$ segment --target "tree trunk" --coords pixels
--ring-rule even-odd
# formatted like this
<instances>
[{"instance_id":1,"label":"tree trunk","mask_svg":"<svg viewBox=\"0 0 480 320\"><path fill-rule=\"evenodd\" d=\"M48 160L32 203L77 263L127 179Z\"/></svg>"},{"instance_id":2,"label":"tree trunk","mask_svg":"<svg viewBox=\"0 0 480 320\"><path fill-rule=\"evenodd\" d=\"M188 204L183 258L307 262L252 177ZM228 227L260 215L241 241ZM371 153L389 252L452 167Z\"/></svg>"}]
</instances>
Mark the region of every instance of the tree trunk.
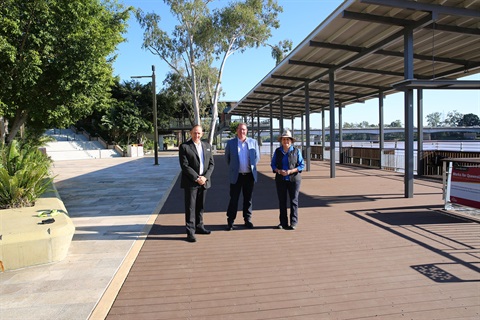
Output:
<instances>
[{"instance_id":1,"label":"tree trunk","mask_svg":"<svg viewBox=\"0 0 480 320\"><path fill-rule=\"evenodd\" d=\"M6 140L7 144L11 143L15 138L22 125L26 122L28 115L28 114L27 110L24 110L18 109L15 116L11 129L8 135Z\"/></svg>"},{"instance_id":2,"label":"tree trunk","mask_svg":"<svg viewBox=\"0 0 480 320\"><path fill-rule=\"evenodd\" d=\"M217 118L218 120L218 110L217 101L215 98L215 101L212 107L212 111L211 109L212 114L210 128L208 139L209 144L213 146L213 140L215 136L216 124Z\"/></svg>"},{"instance_id":3,"label":"tree trunk","mask_svg":"<svg viewBox=\"0 0 480 320\"><path fill-rule=\"evenodd\" d=\"M6 119L2 116L0 116L0 141L2 144L5 143L5 139L7 134L8 134L8 120Z\"/></svg>"},{"instance_id":4,"label":"tree trunk","mask_svg":"<svg viewBox=\"0 0 480 320\"><path fill-rule=\"evenodd\" d=\"M215 90L213 98L213 103L211 111L212 116L211 121L211 126L209 134L208 142L212 145L213 145L213 140L215 136L216 122L218 118L218 103L220 92L220 86L224 68L226 60L229 55L230 49L225 53L225 54L222 60L219 70L215 87Z\"/></svg>"},{"instance_id":5,"label":"tree trunk","mask_svg":"<svg viewBox=\"0 0 480 320\"><path fill-rule=\"evenodd\" d=\"M195 72L196 71L192 70L192 100L194 115L194 125L201 125L200 111L199 108L198 94L196 85Z\"/></svg>"},{"instance_id":6,"label":"tree trunk","mask_svg":"<svg viewBox=\"0 0 480 320\"><path fill-rule=\"evenodd\" d=\"M194 121L195 121L194 125L201 125L200 111L198 95L197 86L196 72L195 59L194 51L192 46L192 42L190 42L190 52L189 56L190 60L191 76L192 101L192 106L194 110Z\"/></svg>"}]
</instances>

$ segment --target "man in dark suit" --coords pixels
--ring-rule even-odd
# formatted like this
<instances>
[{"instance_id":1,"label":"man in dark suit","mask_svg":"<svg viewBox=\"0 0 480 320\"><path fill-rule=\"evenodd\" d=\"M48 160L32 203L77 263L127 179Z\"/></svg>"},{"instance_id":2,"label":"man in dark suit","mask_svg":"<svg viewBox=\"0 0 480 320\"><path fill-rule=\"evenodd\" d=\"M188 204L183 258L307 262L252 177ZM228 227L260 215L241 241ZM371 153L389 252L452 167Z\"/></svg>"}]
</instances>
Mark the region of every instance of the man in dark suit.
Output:
<instances>
[{"instance_id":1,"label":"man in dark suit","mask_svg":"<svg viewBox=\"0 0 480 320\"><path fill-rule=\"evenodd\" d=\"M186 142L181 144L179 148L179 158L181 170L181 186L184 190L185 200L185 215L187 239L188 242L196 242L195 234L210 234L211 232L204 227L203 218L204 206L207 190L211 185L210 177L214 169L214 162L211 145L206 142L200 140L203 135L203 131L201 125L196 125L190 130L191 138Z\"/></svg>"}]
</instances>

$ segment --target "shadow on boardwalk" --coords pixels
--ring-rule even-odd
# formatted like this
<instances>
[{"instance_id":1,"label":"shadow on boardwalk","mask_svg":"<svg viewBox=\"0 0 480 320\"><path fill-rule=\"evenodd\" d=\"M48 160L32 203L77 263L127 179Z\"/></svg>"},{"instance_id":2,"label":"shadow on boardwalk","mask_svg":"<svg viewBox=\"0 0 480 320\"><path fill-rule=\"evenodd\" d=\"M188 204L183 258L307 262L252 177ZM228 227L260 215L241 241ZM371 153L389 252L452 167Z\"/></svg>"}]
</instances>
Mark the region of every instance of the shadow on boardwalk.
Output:
<instances>
[{"instance_id":1,"label":"shadow on boardwalk","mask_svg":"<svg viewBox=\"0 0 480 320\"><path fill-rule=\"evenodd\" d=\"M261 175L254 192L254 230L242 228L241 211L237 218L238 228L231 232L224 231L226 220L225 212L229 198L227 171L222 157L218 156L210 190L207 196L205 223L214 232L208 236L198 235L198 242L193 244L185 242L183 194L177 182L157 218L107 317L111 319L245 319L355 319L363 318L394 319L477 319L480 315L480 224L442 213L441 183L416 180L414 199L403 198L403 176L378 170L337 166L336 179L330 179L328 163L312 162L311 171L303 173L300 201L299 227L296 231L277 230L273 227L278 224L278 207L273 179L268 160L264 156L259 167Z\"/></svg>"}]
</instances>

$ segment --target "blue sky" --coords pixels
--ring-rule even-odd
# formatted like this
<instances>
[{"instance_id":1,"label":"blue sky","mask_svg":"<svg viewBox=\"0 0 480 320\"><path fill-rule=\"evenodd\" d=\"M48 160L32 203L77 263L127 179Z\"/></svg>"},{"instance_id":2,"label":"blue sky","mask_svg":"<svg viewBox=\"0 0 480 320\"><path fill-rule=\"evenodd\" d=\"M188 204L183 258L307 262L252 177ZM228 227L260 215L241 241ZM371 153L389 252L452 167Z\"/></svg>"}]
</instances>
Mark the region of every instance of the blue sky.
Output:
<instances>
[{"instance_id":1,"label":"blue sky","mask_svg":"<svg viewBox=\"0 0 480 320\"><path fill-rule=\"evenodd\" d=\"M280 28L272 31L272 37L270 43L275 44L284 39L290 39L293 43L293 49L300 43L344 1L337 0L277 0L284 10L279 16L280 22ZM221 100L238 101L243 97L274 68L275 62L271 56L270 48L248 49L244 54L237 53L227 59L221 86L226 95ZM131 76L140 75L151 75L151 66L155 64L156 72L157 88L160 89L163 80L169 70L167 65L158 57L142 49L143 33L135 18L130 18L128 31L125 35L128 41L119 45L117 53L118 57L114 65L114 74L120 76L122 81L131 81ZM455 110L463 114L472 113L480 115L480 90L424 90L424 116L434 112L439 112L446 116L448 112ZM343 122L358 123L364 121L371 123L378 123L378 99L372 99L363 104L355 104L347 106L343 111ZM168 7L160 0L120 0L124 5L140 8L145 12L155 12L161 16L162 28L171 29L177 22L172 18ZM401 120L404 124L403 105L403 93L397 93L386 97L384 104L384 120L387 125L396 120ZM315 128L321 128L321 116L315 113L311 118L311 126ZM480 80L480 75L473 75L463 79ZM226 0L216 0L217 4L231 2ZM139 79L143 83L149 82L151 78ZM299 129L299 119L294 126ZM329 116L327 111L326 118L327 126Z\"/></svg>"}]
</instances>

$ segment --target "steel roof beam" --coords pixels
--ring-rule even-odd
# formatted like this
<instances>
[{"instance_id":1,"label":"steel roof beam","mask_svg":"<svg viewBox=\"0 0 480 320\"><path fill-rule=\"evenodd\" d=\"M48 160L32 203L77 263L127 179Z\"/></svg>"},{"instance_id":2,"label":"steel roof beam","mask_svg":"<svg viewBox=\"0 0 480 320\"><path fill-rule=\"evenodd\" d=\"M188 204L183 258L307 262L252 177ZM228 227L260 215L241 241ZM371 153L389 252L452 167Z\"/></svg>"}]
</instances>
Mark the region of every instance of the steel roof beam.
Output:
<instances>
[{"instance_id":1,"label":"steel roof beam","mask_svg":"<svg viewBox=\"0 0 480 320\"><path fill-rule=\"evenodd\" d=\"M304 61L299 60L295 60L289 59L288 62L289 64L305 66L314 67L319 68L330 69L335 67L335 65L321 63Z\"/></svg>"},{"instance_id":2,"label":"steel roof beam","mask_svg":"<svg viewBox=\"0 0 480 320\"><path fill-rule=\"evenodd\" d=\"M341 85L351 87L355 87L371 89L379 91L388 90L391 88L386 87L370 85L360 83L346 82L341 81L337 81L336 80L335 85ZM319 83L321 83L327 85L329 84L329 81L320 79L316 81Z\"/></svg>"},{"instance_id":3,"label":"steel roof beam","mask_svg":"<svg viewBox=\"0 0 480 320\"><path fill-rule=\"evenodd\" d=\"M393 84L392 87L399 90L403 90L407 88L416 89L460 89L467 90L471 89L476 90L480 89L480 81L474 80L417 80L413 79L411 80L405 80L398 83Z\"/></svg>"},{"instance_id":4,"label":"steel roof beam","mask_svg":"<svg viewBox=\"0 0 480 320\"><path fill-rule=\"evenodd\" d=\"M280 75L276 75L272 74L271 77L272 79L289 80L293 81L306 82L310 81L313 79L299 77L285 76Z\"/></svg>"},{"instance_id":5,"label":"steel roof beam","mask_svg":"<svg viewBox=\"0 0 480 320\"><path fill-rule=\"evenodd\" d=\"M317 89L309 88L309 92L314 92L325 93L329 93L329 90L323 89ZM354 96L358 96L357 95L351 92L345 91L334 91L338 94Z\"/></svg>"},{"instance_id":6,"label":"steel roof beam","mask_svg":"<svg viewBox=\"0 0 480 320\"><path fill-rule=\"evenodd\" d=\"M404 27L412 24L415 21L390 17L380 16L371 14L355 12L351 11L345 10L342 15L343 18L354 20L362 21L371 22L389 25L402 26Z\"/></svg>"},{"instance_id":7,"label":"steel roof beam","mask_svg":"<svg viewBox=\"0 0 480 320\"><path fill-rule=\"evenodd\" d=\"M435 12L439 14L444 14L462 16L480 18L480 12L476 10L472 10L465 8L454 7L450 7L439 5L423 3L413 2L415 1L393 0L360 0L361 3L372 4L392 7L399 8L408 9L416 11Z\"/></svg>"},{"instance_id":8,"label":"steel roof beam","mask_svg":"<svg viewBox=\"0 0 480 320\"><path fill-rule=\"evenodd\" d=\"M259 94L274 95L280 96L284 94L282 93L273 92L258 90L254 90L253 93Z\"/></svg>"},{"instance_id":9,"label":"steel roof beam","mask_svg":"<svg viewBox=\"0 0 480 320\"><path fill-rule=\"evenodd\" d=\"M346 45L342 45L323 42L315 41L310 41L310 46L335 50L343 50L351 52L361 52L364 50L368 49L368 48ZM435 56L435 60L439 62L451 63L461 65L468 65L470 62L467 60L448 58L439 56ZM403 59L403 52L400 52L382 49L373 53L378 54L386 56L391 56L398 57ZM428 61L432 59L432 56L426 55L414 54L414 58L420 60ZM480 29L469 29L477 31L476 34L480 35ZM436 26L436 25L434 29L438 29Z\"/></svg>"},{"instance_id":10,"label":"steel roof beam","mask_svg":"<svg viewBox=\"0 0 480 320\"><path fill-rule=\"evenodd\" d=\"M451 26L440 24L432 24L424 27L427 29L433 29L441 31L449 32L454 33L467 34L476 35L480 35L480 29L470 28L461 27L455 26Z\"/></svg>"},{"instance_id":11,"label":"steel roof beam","mask_svg":"<svg viewBox=\"0 0 480 320\"><path fill-rule=\"evenodd\" d=\"M261 86L270 88L274 88L281 89L290 90L294 88L295 87L289 86L284 86L280 85L268 84L262 83Z\"/></svg>"},{"instance_id":12,"label":"steel roof beam","mask_svg":"<svg viewBox=\"0 0 480 320\"><path fill-rule=\"evenodd\" d=\"M440 62L455 64L461 65L465 66L470 64L471 62L467 60L458 59L452 58L448 58L439 56L435 56L435 61ZM399 52L388 50L379 50L375 53L383 55L399 57L403 58L403 52ZM413 58L419 60L427 61L432 60L432 56L430 55L413 54Z\"/></svg>"}]
</instances>

